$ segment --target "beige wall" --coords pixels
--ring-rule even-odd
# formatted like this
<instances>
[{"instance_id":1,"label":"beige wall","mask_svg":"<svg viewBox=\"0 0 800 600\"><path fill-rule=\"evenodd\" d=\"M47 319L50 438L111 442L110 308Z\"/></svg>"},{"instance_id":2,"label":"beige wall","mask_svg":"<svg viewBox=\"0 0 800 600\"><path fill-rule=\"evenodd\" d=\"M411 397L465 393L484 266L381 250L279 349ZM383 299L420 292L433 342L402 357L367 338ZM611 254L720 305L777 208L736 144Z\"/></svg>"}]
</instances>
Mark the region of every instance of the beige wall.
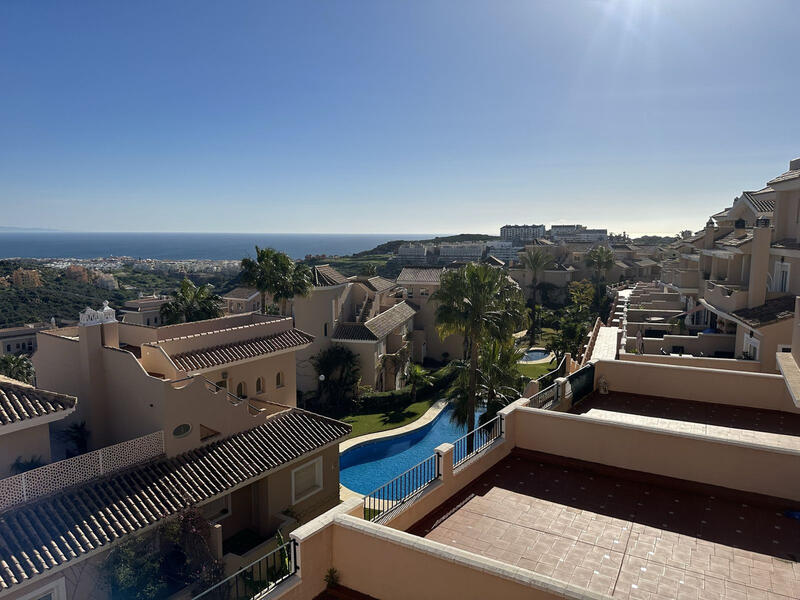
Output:
<instances>
[{"instance_id":1,"label":"beige wall","mask_svg":"<svg viewBox=\"0 0 800 600\"><path fill-rule=\"evenodd\" d=\"M456 335L447 336L443 341L436 330L436 321L435 317L436 303L430 301L430 295L439 288L439 284L415 284L404 286L414 296L408 298L410 302L420 307L414 317L414 330L420 330L425 331L424 354L436 360L443 360L443 354L447 353L450 359L460 359L463 355L463 337ZM421 344L419 348L415 348L415 356L421 356L424 348ZM428 290L428 295L422 296L423 289Z\"/></svg>"},{"instance_id":2,"label":"beige wall","mask_svg":"<svg viewBox=\"0 0 800 600\"><path fill-rule=\"evenodd\" d=\"M618 423L588 417L520 407L516 412L513 424L517 447L627 469L793 500L800 500L800 479L794 476L800 464L800 452L765 447Z\"/></svg>"},{"instance_id":3,"label":"beige wall","mask_svg":"<svg viewBox=\"0 0 800 600\"><path fill-rule=\"evenodd\" d=\"M24 460L29 460L34 457L41 457L44 463L49 463L51 459L49 425L46 423L3 434L0 438L0 479L12 475L11 466L18 457Z\"/></svg>"},{"instance_id":4,"label":"beige wall","mask_svg":"<svg viewBox=\"0 0 800 600\"><path fill-rule=\"evenodd\" d=\"M610 361L602 360L596 364L595 381L604 376L611 391L705 402L709 402L799 413L800 409L794 404L781 376L761 373L736 372L724 370L621 361Z\"/></svg>"},{"instance_id":5,"label":"beige wall","mask_svg":"<svg viewBox=\"0 0 800 600\"><path fill-rule=\"evenodd\" d=\"M744 344L745 337L749 337L751 331L758 332L753 335L759 340L759 347L758 362L763 373L778 373L775 356L779 344L790 345L792 341L793 319L786 319L764 326L757 330L737 324L735 356L741 356Z\"/></svg>"}]
</instances>

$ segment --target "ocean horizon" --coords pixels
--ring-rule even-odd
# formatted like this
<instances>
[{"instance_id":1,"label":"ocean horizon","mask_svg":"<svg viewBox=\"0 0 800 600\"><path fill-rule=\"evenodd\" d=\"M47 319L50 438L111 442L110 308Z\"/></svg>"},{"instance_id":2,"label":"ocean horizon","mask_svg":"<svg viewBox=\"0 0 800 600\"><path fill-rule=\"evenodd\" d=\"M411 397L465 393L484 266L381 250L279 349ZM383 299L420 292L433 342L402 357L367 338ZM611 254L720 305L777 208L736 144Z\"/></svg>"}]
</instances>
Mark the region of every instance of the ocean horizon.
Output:
<instances>
[{"instance_id":1,"label":"ocean horizon","mask_svg":"<svg viewBox=\"0 0 800 600\"><path fill-rule=\"evenodd\" d=\"M437 234L350 234L210 233L124 233L33 231L2 231L0 235L0 258L67 258L86 259L116 256L170 260L204 259L209 260L238 260L245 256L254 256L254 246L271 247L286 253L294 259L301 259L310 254L315 255L343 256L371 249L380 244L397 239L415 240L432 238Z\"/></svg>"}]
</instances>

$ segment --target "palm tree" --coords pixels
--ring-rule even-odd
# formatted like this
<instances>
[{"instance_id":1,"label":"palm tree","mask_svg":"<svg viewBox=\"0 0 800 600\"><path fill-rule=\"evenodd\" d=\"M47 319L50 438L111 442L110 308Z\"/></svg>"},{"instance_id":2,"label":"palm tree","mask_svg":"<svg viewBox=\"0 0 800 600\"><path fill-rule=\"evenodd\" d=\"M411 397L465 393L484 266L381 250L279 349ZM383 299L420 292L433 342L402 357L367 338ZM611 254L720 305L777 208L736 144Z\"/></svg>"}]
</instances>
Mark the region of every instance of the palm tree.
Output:
<instances>
[{"instance_id":1,"label":"palm tree","mask_svg":"<svg viewBox=\"0 0 800 600\"><path fill-rule=\"evenodd\" d=\"M440 288L429 298L438 303L435 313L437 330L441 339L451 335L460 335L464 337L468 360L465 408L463 413L454 413L458 422L470 432L475 429L475 413L478 381L479 351L481 344L492 339L504 340L528 324L528 312L520 289L503 271L484 264L471 263L457 270L447 271L442 275ZM472 452L473 438L471 434L467 440L467 451Z\"/></svg>"},{"instance_id":2,"label":"palm tree","mask_svg":"<svg viewBox=\"0 0 800 600\"><path fill-rule=\"evenodd\" d=\"M498 410L520 397L525 379L520 371L519 362L525 354L523 350L516 347L513 340L493 340L483 345L480 356L479 395L485 400L486 410L479 420L481 424L487 422L496 416Z\"/></svg>"},{"instance_id":3,"label":"palm tree","mask_svg":"<svg viewBox=\"0 0 800 600\"><path fill-rule=\"evenodd\" d=\"M32 383L34 376L34 368L30 358L26 355L22 355L6 354L0 358L0 374L15 380L28 384Z\"/></svg>"},{"instance_id":4,"label":"palm tree","mask_svg":"<svg viewBox=\"0 0 800 600\"><path fill-rule=\"evenodd\" d=\"M355 398L360 380L360 368L358 356L348 347L338 344L333 344L312 357L311 361L319 377L318 399L327 412L336 415L346 414L349 410L353 400Z\"/></svg>"},{"instance_id":5,"label":"palm tree","mask_svg":"<svg viewBox=\"0 0 800 600\"><path fill-rule=\"evenodd\" d=\"M599 246L589 251L585 257L585 264L594 271L595 282L598 283L605 279L606 273L614 266L614 259L613 252L608 248L604 246Z\"/></svg>"},{"instance_id":6,"label":"palm tree","mask_svg":"<svg viewBox=\"0 0 800 600\"><path fill-rule=\"evenodd\" d=\"M11 472L15 475L35 469L45 465L46 463L41 455L33 455L28 460L24 459L20 456L17 457L10 467Z\"/></svg>"},{"instance_id":7,"label":"palm tree","mask_svg":"<svg viewBox=\"0 0 800 600\"><path fill-rule=\"evenodd\" d=\"M421 365L414 363L410 363L405 373L406 384L411 385L411 404L416 403L417 390L433 385L434 381L432 376Z\"/></svg>"},{"instance_id":8,"label":"palm tree","mask_svg":"<svg viewBox=\"0 0 800 600\"><path fill-rule=\"evenodd\" d=\"M266 301L267 294L272 295L272 300L281 303L281 313L285 314L288 300L296 296L307 296L312 289L310 268L306 265L301 263L295 263L288 255L271 248L260 248L256 246L256 258L252 259L248 257L243 258L241 262L242 272L242 279L246 284L256 288L261 293L261 305L265 311L267 306Z\"/></svg>"},{"instance_id":9,"label":"palm tree","mask_svg":"<svg viewBox=\"0 0 800 600\"><path fill-rule=\"evenodd\" d=\"M533 247L529 247L521 254L520 259L522 264L531 274L532 308L532 325L534 337L536 333L537 317L536 312L537 300L537 296L543 283L539 279L543 271L554 265L553 257L548 253L539 248Z\"/></svg>"},{"instance_id":10,"label":"palm tree","mask_svg":"<svg viewBox=\"0 0 800 600\"><path fill-rule=\"evenodd\" d=\"M172 300L162 305L160 312L163 322L167 324L173 324L185 322L191 322L220 317L222 313L220 306L222 301L220 297L214 294L210 285L204 284L198 287L186 277L181 283L179 289L172 294Z\"/></svg>"},{"instance_id":11,"label":"palm tree","mask_svg":"<svg viewBox=\"0 0 800 600\"><path fill-rule=\"evenodd\" d=\"M68 456L75 456L88 452L88 443L91 433L87 428L85 420L78 423L73 423L63 430L56 433L61 442L72 445L67 450Z\"/></svg>"}]
</instances>

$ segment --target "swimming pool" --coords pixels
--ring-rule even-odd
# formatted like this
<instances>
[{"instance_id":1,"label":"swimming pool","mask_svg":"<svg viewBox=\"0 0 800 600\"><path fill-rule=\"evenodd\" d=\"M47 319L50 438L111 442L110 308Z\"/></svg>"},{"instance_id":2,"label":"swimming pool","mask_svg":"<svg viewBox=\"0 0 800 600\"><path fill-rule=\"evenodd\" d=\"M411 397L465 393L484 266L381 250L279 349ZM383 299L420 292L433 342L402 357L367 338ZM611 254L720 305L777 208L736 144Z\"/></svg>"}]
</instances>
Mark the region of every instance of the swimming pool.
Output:
<instances>
[{"instance_id":1,"label":"swimming pool","mask_svg":"<svg viewBox=\"0 0 800 600\"><path fill-rule=\"evenodd\" d=\"M522 360L522 362L528 362L537 361L549 357L551 353L547 350L540 350L528 350Z\"/></svg>"},{"instance_id":2,"label":"swimming pool","mask_svg":"<svg viewBox=\"0 0 800 600\"><path fill-rule=\"evenodd\" d=\"M385 438L352 447L340 455L340 482L346 487L358 493L367 494L386 483L433 454L436 447L444 442L452 442L466 434L466 428L459 427L451 422L452 407L447 407L432 422L411 432L393 437ZM477 415L483 414L484 409L479 409Z\"/></svg>"}]
</instances>

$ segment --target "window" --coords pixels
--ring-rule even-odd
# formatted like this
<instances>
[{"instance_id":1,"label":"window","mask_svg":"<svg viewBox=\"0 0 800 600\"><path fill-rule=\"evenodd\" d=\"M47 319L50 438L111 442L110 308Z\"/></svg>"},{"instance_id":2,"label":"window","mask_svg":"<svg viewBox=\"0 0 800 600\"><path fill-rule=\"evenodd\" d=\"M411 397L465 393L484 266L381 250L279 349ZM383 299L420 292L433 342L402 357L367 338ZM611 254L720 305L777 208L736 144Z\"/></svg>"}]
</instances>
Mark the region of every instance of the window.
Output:
<instances>
[{"instance_id":1,"label":"window","mask_svg":"<svg viewBox=\"0 0 800 600\"><path fill-rule=\"evenodd\" d=\"M428 296L429 294L429 292L427 288L421 288L420 291L420 296Z\"/></svg>"},{"instance_id":2,"label":"window","mask_svg":"<svg viewBox=\"0 0 800 600\"><path fill-rule=\"evenodd\" d=\"M11 344L7 344L6 346L6 350L7 352L11 352L12 351L12 347Z\"/></svg>"},{"instance_id":3,"label":"window","mask_svg":"<svg viewBox=\"0 0 800 600\"><path fill-rule=\"evenodd\" d=\"M326 323L324 323L324 327L323 332L325 337L329 336L328 335L328 324Z\"/></svg>"},{"instance_id":4,"label":"window","mask_svg":"<svg viewBox=\"0 0 800 600\"><path fill-rule=\"evenodd\" d=\"M276 388L280 388L284 387L285 384L283 372L279 371L276 375Z\"/></svg>"},{"instance_id":5,"label":"window","mask_svg":"<svg viewBox=\"0 0 800 600\"><path fill-rule=\"evenodd\" d=\"M181 424L174 428L173 432L173 436L179 438L187 436L191 430L191 425L187 423L183 423L185 424Z\"/></svg>"},{"instance_id":6,"label":"window","mask_svg":"<svg viewBox=\"0 0 800 600\"><path fill-rule=\"evenodd\" d=\"M147 318L146 321L146 325L149 326L150 326L151 323L150 318Z\"/></svg>"},{"instance_id":7,"label":"window","mask_svg":"<svg viewBox=\"0 0 800 600\"><path fill-rule=\"evenodd\" d=\"M221 389L227 389L227 380L220 380L215 383L216 386Z\"/></svg>"},{"instance_id":8,"label":"window","mask_svg":"<svg viewBox=\"0 0 800 600\"><path fill-rule=\"evenodd\" d=\"M241 382L237 384L236 391L236 395L240 398L246 398L247 396L247 387L245 382Z\"/></svg>"},{"instance_id":9,"label":"window","mask_svg":"<svg viewBox=\"0 0 800 600\"><path fill-rule=\"evenodd\" d=\"M309 497L318 492L322 489L322 456L315 459L297 468L292 471L292 504L295 504Z\"/></svg>"},{"instance_id":10,"label":"window","mask_svg":"<svg viewBox=\"0 0 800 600\"><path fill-rule=\"evenodd\" d=\"M743 344L743 357L748 358L754 360L759 360L759 348L760 344L759 340L753 337L745 337Z\"/></svg>"},{"instance_id":11,"label":"window","mask_svg":"<svg viewBox=\"0 0 800 600\"><path fill-rule=\"evenodd\" d=\"M780 292L788 292L789 288L790 263L782 262L775 262L775 270L773 282L773 291Z\"/></svg>"},{"instance_id":12,"label":"window","mask_svg":"<svg viewBox=\"0 0 800 600\"><path fill-rule=\"evenodd\" d=\"M264 384L263 379L262 377L258 377L256 381L256 394L261 394L264 390Z\"/></svg>"}]
</instances>

